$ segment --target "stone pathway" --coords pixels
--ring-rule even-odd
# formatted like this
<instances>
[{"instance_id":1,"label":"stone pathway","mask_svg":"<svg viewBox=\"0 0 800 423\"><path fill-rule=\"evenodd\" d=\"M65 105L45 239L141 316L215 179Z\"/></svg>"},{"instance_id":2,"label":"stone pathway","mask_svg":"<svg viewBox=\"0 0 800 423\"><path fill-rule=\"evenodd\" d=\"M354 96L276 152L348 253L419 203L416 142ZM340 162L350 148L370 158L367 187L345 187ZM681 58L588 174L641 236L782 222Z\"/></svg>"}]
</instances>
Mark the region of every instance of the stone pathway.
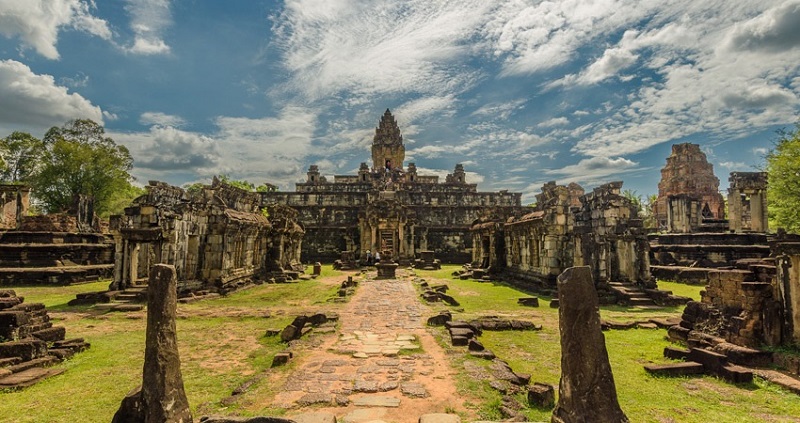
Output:
<instances>
[{"instance_id":1,"label":"stone pathway","mask_svg":"<svg viewBox=\"0 0 800 423\"><path fill-rule=\"evenodd\" d=\"M378 420L389 422L417 422L421 415L464 409L455 390L452 371L444 352L424 326L425 318L433 313L429 307L421 304L407 271L399 271L397 280L362 280L345 310L340 313L340 331L337 338L313 350L296 351L298 366L275 399L274 406L290 409L288 416L309 412L325 411L336 415L338 421L353 423Z\"/></svg>"}]
</instances>

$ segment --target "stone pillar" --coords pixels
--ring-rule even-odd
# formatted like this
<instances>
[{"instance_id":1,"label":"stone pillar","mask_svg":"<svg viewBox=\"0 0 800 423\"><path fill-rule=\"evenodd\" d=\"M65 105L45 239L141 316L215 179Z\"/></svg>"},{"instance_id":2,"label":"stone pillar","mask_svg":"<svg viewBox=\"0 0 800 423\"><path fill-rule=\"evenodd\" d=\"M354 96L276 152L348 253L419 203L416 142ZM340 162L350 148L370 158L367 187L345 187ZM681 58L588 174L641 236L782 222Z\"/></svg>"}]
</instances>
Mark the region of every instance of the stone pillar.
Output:
<instances>
[{"instance_id":1,"label":"stone pillar","mask_svg":"<svg viewBox=\"0 0 800 423\"><path fill-rule=\"evenodd\" d=\"M559 326L561 341L561 375L559 387L559 399L550 421L557 423L588 422L629 422L618 403L615 385L601 328L597 294L593 283L589 266L567 268L557 279L559 306Z\"/></svg>"},{"instance_id":2,"label":"stone pillar","mask_svg":"<svg viewBox=\"0 0 800 423\"><path fill-rule=\"evenodd\" d=\"M182 379L178 351L176 329L177 299L177 279L174 266L161 264L157 264L151 268L148 289L147 321L145 355L142 386L128 395L123 401L111 423L157 422L180 423L193 422Z\"/></svg>"},{"instance_id":3,"label":"stone pillar","mask_svg":"<svg viewBox=\"0 0 800 423\"><path fill-rule=\"evenodd\" d=\"M755 232L766 232L768 229L768 221L766 209L766 195L764 190L760 190L751 194L750 206L751 212L751 230Z\"/></svg>"}]
</instances>

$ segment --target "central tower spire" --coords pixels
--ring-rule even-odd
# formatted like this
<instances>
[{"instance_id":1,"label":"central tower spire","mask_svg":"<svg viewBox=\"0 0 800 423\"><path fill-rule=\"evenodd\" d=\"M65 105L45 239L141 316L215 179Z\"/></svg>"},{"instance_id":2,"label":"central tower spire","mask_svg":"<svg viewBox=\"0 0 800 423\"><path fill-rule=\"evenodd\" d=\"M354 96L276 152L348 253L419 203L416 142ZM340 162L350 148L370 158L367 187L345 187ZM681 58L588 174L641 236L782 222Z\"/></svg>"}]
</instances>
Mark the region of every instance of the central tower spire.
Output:
<instances>
[{"instance_id":1,"label":"central tower spire","mask_svg":"<svg viewBox=\"0 0 800 423\"><path fill-rule=\"evenodd\" d=\"M403 143L403 139L396 121L389 109L387 108L380 121L375 133L373 140L372 151L373 166L377 169L388 167L402 169L405 156L405 149Z\"/></svg>"}]
</instances>

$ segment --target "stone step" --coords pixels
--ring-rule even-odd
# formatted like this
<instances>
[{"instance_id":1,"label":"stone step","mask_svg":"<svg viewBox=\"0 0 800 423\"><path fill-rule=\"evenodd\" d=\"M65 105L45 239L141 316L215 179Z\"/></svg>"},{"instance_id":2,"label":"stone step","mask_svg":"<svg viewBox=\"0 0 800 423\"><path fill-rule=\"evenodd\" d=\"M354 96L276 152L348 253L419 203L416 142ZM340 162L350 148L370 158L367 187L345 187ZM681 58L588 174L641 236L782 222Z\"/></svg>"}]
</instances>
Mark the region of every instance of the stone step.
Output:
<instances>
[{"instance_id":1,"label":"stone step","mask_svg":"<svg viewBox=\"0 0 800 423\"><path fill-rule=\"evenodd\" d=\"M27 361L11 366L6 368L13 373L20 373L33 368L47 367L59 362L56 356L48 355L47 356Z\"/></svg>"},{"instance_id":2,"label":"stone step","mask_svg":"<svg viewBox=\"0 0 800 423\"><path fill-rule=\"evenodd\" d=\"M642 298L638 297L634 297L636 298L629 298L628 301L631 306L656 305L655 304L655 303L651 298L647 297Z\"/></svg>"},{"instance_id":3,"label":"stone step","mask_svg":"<svg viewBox=\"0 0 800 423\"><path fill-rule=\"evenodd\" d=\"M674 376L699 375L704 373L704 366L700 363L688 361L689 362L685 362L657 365L655 364L645 365L644 368L650 374L661 376Z\"/></svg>"},{"instance_id":4,"label":"stone step","mask_svg":"<svg viewBox=\"0 0 800 423\"><path fill-rule=\"evenodd\" d=\"M63 373L66 370L62 368L47 368L35 367L1 378L0 379L0 389L20 389L28 387L46 378Z\"/></svg>"}]
</instances>

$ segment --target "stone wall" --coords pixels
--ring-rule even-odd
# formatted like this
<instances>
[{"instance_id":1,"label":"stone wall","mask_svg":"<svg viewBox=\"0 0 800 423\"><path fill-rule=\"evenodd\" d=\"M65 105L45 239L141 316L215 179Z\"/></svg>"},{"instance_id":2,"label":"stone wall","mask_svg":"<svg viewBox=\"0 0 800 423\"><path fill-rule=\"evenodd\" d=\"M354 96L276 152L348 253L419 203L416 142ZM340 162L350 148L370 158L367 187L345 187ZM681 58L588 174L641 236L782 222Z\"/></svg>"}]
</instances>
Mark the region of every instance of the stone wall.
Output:
<instances>
[{"instance_id":1,"label":"stone wall","mask_svg":"<svg viewBox=\"0 0 800 423\"><path fill-rule=\"evenodd\" d=\"M800 236L787 236L771 243L772 252L771 257L760 261L746 261L737 264L738 269L721 269L708 272L707 286L701 293L701 302L689 304L683 314L682 330L671 330L671 336L681 338L680 334L691 331L719 337L730 343L748 347L795 345L800 341L800 255Z\"/></svg>"},{"instance_id":2,"label":"stone wall","mask_svg":"<svg viewBox=\"0 0 800 423\"><path fill-rule=\"evenodd\" d=\"M736 232L748 231L757 232L768 232L767 193L767 172L731 172L729 180L728 200L730 215L729 219L730 229Z\"/></svg>"}]
</instances>

